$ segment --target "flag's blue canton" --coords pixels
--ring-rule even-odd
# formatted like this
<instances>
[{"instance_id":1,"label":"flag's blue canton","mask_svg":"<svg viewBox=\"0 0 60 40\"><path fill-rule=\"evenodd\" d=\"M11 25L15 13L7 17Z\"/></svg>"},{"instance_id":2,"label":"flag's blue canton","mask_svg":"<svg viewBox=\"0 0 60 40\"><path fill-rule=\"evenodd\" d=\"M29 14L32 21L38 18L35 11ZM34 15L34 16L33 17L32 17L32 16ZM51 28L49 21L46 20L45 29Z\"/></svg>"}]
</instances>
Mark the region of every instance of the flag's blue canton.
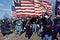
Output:
<instances>
[{"instance_id":1,"label":"flag's blue canton","mask_svg":"<svg viewBox=\"0 0 60 40\"><path fill-rule=\"evenodd\" d=\"M12 11L16 11L15 6L11 6Z\"/></svg>"},{"instance_id":2,"label":"flag's blue canton","mask_svg":"<svg viewBox=\"0 0 60 40\"><path fill-rule=\"evenodd\" d=\"M14 0L14 3L16 7L20 7L21 5L21 0L20 3L16 3Z\"/></svg>"}]
</instances>

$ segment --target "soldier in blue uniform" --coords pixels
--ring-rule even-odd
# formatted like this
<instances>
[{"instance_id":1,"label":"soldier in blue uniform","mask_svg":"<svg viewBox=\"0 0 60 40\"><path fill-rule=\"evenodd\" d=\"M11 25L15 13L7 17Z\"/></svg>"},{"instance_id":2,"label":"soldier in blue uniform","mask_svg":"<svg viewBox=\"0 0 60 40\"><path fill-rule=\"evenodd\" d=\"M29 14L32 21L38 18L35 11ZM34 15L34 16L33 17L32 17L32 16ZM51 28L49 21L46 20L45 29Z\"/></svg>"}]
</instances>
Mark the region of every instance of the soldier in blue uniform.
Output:
<instances>
[{"instance_id":1,"label":"soldier in blue uniform","mask_svg":"<svg viewBox=\"0 0 60 40\"><path fill-rule=\"evenodd\" d=\"M6 20L4 18L2 21L1 28L1 32L3 35L4 37L7 33L8 34L11 32L9 28L10 28L10 27Z\"/></svg>"},{"instance_id":2,"label":"soldier in blue uniform","mask_svg":"<svg viewBox=\"0 0 60 40\"><path fill-rule=\"evenodd\" d=\"M22 24L23 24L21 20L20 18L20 20L16 20L15 30L17 34L21 35L22 29Z\"/></svg>"},{"instance_id":3,"label":"soldier in blue uniform","mask_svg":"<svg viewBox=\"0 0 60 40\"><path fill-rule=\"evenodd\" d=\"M32 34L32 27L30 23L28 23L26 27L26 34L28 38L29 40Z\"/></svg>"},{"instance_id":4,"label":"soldier in blue uniform","mask_svg":"<svg viewBox=\"0 0 60 40\"><path fill-rule=\"evenodd\" d=\"M57 14L53 21L54 21L54 29L53 27L55 35L55 39L59 40L57 38L57 35L58 31L60 35L60 14Z\"/></svg>"},{"instance_id":5,"label":"soldier in blue uniform","mask_svg":"<svg viewBox=\"0 0 60 40\"><path fill-rule=\"evenodd\" d=\"M52 34L53 34L52 30L52 26L49 24L47 24L43 30L43 34L42 32L43 36L43 39L41 40L52 40Z\"/></svg>"},{"instance_id":6,"label":"soldier in blue uniform","mask_svg":"<svg viewBox=\"0 0 60 40\"><path fill-rule=\"evenodd\" d=\"M52 27L52 22L49 15L48 14L44 14L46 15L42 18L43 29L45 29L47 24L51 25ZM42 33L42 38L43 40L43 36L44 36Z\"/></svg>"}]
</instances>

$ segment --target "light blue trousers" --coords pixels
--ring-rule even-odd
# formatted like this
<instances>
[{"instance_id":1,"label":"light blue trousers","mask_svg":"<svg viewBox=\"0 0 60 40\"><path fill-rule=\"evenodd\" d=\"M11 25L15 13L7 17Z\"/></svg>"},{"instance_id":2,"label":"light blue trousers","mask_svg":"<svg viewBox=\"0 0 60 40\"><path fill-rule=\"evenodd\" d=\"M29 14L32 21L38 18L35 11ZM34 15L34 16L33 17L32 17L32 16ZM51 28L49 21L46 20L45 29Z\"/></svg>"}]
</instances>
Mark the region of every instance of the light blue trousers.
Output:
<instances>
[{"instance_id":1,"label":"light blue trousers","mask_svg":"<svg viewBox=\"0 0 60 40\"><path fill-rule=\"evenodd\" d=\"M45 35L43 39L44 40L52 40L52 36Z\"/></svg>"},{"instance_id":2,"label":"light blue trousers","mask_svg":"<svg viewBox=\"0 0 60 40\"><path fill-rule=\"evenodd\" d=\"M37 32L37 24L33 24L32 26L33 30L33 32Z\"/></svg>"},{"instance_id":3,"label":"light blue trousers","mask_svg":"<svg viewBox=\"0 0 60 40\"><path fill-rule=\"evenodd\" d=\"M22 30L22 26L15 26L15 29L16 33L20 35Z\"/></svg>"}]
</instances>

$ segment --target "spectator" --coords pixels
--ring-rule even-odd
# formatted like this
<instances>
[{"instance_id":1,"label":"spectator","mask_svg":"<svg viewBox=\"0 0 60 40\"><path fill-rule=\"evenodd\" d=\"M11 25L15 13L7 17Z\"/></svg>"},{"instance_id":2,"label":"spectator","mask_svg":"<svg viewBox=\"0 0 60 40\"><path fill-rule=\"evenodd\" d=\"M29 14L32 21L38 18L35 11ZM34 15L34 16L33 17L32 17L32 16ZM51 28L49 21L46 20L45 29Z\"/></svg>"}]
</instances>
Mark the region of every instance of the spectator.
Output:
<instances>
[{"instance_id":1,"label":"spectator","mask_svg":"<svg viewBox=\"0 0 60 40\"><path fill-rule=\"evenodd\" d=\"M42 18L42 23L44 28L45 26L45 25L49 24L52 25L52 22L49 15L44 15L46 16Z\"/></svg>"},{"instance_id":2,"label":"spectator","mask_svg":"<svg viewBox=\"0 0 60 40\"><path fill-rule=\"evenodd\" d=\"M43 30L42 21L42 19L43 15L40 15L40 16L37 21L38 26L37 24L38 28L37 32L38 31L37 35L38 34L39 37Z\"/></svg>"},{"instance_id":3,"label":"spectator","mask_svg":"<svg viewBox=\"0 0 60 40\"><path fill-rule=\"evenodd\" d=\"M56 15L56 16L53 21L54 21L54 27L55 39L57 39L58 40L57 35L58 31L60 35L60 15Z\"/></svg>"},{"instance_id":4,"label":"spectator","mask_svg":"<svg viewBox=\"0 0 60 40\"><path fill-rule=\"evenodd\" d=\"M33 32L37 32L37 24L34 22L33 21L32 27L33 31L32 29Z\"/></svg>"},{"instance_id":5,"label":"spectator","mask_svg":"<svg viewBox=\"0 0 60 40\"><path fill-rule=\"evenodd\" d=\"M2 22L1 28L1 32L3 35L4 37L5 35L10 33L10 29L8 28L10 28L8 22L7 24L6 20L3 19Z\"/></svg>"},{"instance_id":6,"label":"spectator","mask_svg":"<svg viewBox=\"0 0 60 40\"><path fill-rule=\"evenodd\" d=\"M53 35L52 30L52 26L49 24L48 23L44 29L43 28L43 32L42 35L43 33L42 37L43 35L43 40L52 40L52 33Z\"/></svg>"},{"instance_id":7,"label":"spectator","mask_svg":"<svg viewBox=\"0 0 60 40\"><path fill-rule=\"evenodd\" d=\"M26 30L26 34L28 37L29 40L32 34L32 30L30 22L28 25L27 23Z\"/></svg>"},{"instance_id":8,"label":"spectator","mask_svg":"<svg viewBox=\"0 0 60 40\"><path fill-rule=\"evenodd\" d=\"M15 30L17 34L21 35L22 29L22 23L21 19L19 20L20 19L16 20Z\"/></svg>"}]
</instances>

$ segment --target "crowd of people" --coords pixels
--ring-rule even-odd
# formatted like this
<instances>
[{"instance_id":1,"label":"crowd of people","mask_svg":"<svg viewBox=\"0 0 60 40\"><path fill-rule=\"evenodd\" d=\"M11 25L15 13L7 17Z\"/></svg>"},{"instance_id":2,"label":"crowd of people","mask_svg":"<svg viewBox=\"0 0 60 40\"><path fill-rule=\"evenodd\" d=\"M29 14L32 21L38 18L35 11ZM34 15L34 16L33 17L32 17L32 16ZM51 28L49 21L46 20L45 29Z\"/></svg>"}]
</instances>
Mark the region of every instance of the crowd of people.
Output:
<instances>
[{"instance_id":1,"label":"crowd of people","mask_svg":"<svg viewBox=\"0 0 60 40\"><path fill-rule=\"evenodd\" d=\"M45 15L41 15L37 17L29 17L22 19L24 18L18 17L17 16L16 20L10 20L10 21L7 19L5 19L1 20L1 24L0 26L1 34L2 32L3 36L8 35L14 32L15 30L16 34L20 35L25 32L26 32L25 36L28 37L29 40L30 38L31 37L33 33L35 33L39 36L41 36L41 39L44 40L58 40L57 36L58 32L60 35L60 14L57 14L52 20L52 17L50 15L46 14Z\"/></svg>"}]
</instances>

